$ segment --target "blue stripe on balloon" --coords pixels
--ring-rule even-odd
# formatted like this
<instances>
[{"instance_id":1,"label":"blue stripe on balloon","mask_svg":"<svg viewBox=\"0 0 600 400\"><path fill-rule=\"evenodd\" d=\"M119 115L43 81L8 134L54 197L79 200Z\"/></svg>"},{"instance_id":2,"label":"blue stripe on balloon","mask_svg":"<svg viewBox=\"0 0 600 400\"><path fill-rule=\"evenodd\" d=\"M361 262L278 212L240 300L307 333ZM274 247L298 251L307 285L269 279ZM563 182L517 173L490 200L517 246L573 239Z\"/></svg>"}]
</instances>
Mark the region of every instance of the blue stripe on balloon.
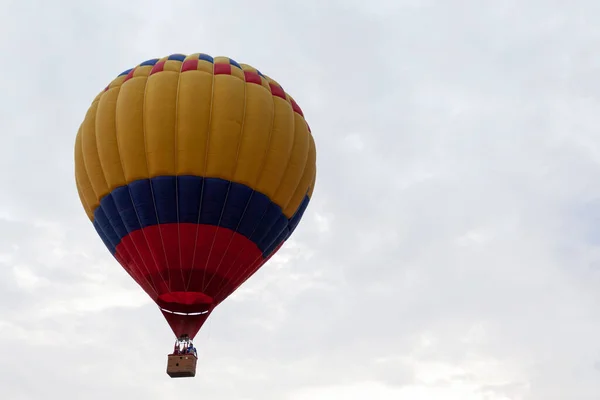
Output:
<instances>
[{"instance_id":1,"label":"blue stripe on balloon","mask_svg":"<svg viewBox=\"0 0 600 400\"><path fill-rule=\"evenodd\" d=\"M157 58L153 59L147 60L141 63L140 66L154 66L159 60L160 59Z\"/></svg>"},{"instance_id":2,"label":"blue stripe on balloon","mask_svg":"<svg viewBox=\"0 0 600 400\"><path fill-rule=\"evenodd\" d=\"M208 61L206 62L214 63L214 58L212 56L205 54L202 53L198 55L198 59L201 60Z\"/></svg>"},{"instance_id":3,"label":"blue stripe on balloon","mask_svg":"<svg viewBox=\"0 0 600 400\"><path fill-rule=\"evenodd\" d=\"M138 180L115 189L103 199L94 214L94 226L105 245L114 255L117 246L125 236L137 230L160 223L197 223L228 228L241 234L257 245L264 257L268 257L296 228L310 200L307 195L292 218L286 218L281 208L264 195L251 189L245 185L216 178L206 178L194 176L160 176L150 179Z\"/></svg>"},{"instance_id":4,"label":"blue stripe on balloon","mask_svg":"<svg viewBox=\"0 0 600 400\"><path fill-rule=\"evenodd\" d=\"M133 69L134 68L129 68L131 69L128 69L120 73L118 76L123 76L129 74L129 71L130 73Z\"/></svg>"},{"instance_id":5,"label":"blue stripe on balloon","mask_svg":"<svg viewBox=\"0 0 600 400\"><path fill-rule=\"evenodd\" d=\"M185 60L186 56L187 55L181 54L173 54L168 57L168 60L174 60L183 62Z\"/></svg>"}]
</instances>

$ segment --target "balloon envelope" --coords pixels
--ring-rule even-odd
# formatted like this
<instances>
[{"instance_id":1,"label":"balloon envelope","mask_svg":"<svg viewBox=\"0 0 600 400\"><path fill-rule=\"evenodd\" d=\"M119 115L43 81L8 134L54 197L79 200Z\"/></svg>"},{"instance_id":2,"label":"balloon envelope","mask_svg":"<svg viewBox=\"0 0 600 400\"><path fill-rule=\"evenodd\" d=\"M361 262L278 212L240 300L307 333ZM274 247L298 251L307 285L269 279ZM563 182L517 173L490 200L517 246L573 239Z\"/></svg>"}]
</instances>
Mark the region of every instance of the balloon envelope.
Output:
<instances>
[{"instance_id":1,"label":"balloon envelope","mask_svg":"<svg viewBox=\"0 0 600 400\"><path fill-rule=\"evenodd\" d=\"M121 74L93 101L77 134L75 146L75 172L77 187L83 207L102 241L127 272L157 304L176 335L194 337L214 308L231 294L269 259L291 235L299 223L312 195L316 177L316 152L314 140L300 108L277 82L252 67L225 57L211 57L205 54L175 55L159 59L148 60Z\"/></svg>"}]
</instances>

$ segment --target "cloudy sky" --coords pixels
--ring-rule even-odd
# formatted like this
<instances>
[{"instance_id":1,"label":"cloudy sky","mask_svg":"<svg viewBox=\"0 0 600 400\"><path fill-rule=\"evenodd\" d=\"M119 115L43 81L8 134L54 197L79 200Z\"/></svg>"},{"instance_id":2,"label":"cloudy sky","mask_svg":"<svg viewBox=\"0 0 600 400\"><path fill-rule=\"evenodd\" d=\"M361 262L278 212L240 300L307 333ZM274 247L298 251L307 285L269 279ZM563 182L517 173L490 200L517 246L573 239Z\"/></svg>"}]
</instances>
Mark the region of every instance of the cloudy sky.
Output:
<instances>
[{"instance_id":1,"label":"cloudy sky","mask_svg":"<svg viewBox=\"0 0 600 400\"><path fill-rule=\"evenodd\" d=\"M69 399L162 399L191 396L222 400L391 400L596 400L600 398L600 79L600 2L544 0L321 0L142 1L2 0L0 20L0 127L0 398L8 400ZM166 355L172 348L173 334L155 306L110 256L81 209L73 178L73 141L90 100L117 74L141 61L178 52L224 55L257 67L284 85L302 107L317 142L319 174L314 199L296 233L275 258L213 313L196 340L200 355L196 379L172 380L165 373Z\"/></svg>"}]
</instances>

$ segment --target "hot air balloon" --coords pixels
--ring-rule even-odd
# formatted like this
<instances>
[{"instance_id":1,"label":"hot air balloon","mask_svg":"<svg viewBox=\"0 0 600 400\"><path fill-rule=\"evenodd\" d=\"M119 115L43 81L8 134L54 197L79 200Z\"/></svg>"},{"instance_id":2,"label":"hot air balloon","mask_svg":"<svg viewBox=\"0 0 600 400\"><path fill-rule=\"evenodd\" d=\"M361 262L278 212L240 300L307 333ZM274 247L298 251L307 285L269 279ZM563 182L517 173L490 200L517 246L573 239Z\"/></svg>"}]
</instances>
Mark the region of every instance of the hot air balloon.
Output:
<instances>
[{"instance_id":1,"label":"hot air balloon","mask_svg":"<svg viewBox=\"0 0 600 400\"><path fill-rule=\"evenodd\" d=\"M190 55L175 54L159 59L148 60L120 74L93 100L77 133L75 144L75 178L80 200L99 237L117 261L157 305L176 337L176 345L168 363L167 372L173 377L195 375L196 356L186 350L213 310L249 278L276 253L296 229L310 201L316 178L316 148L310 129L298 104L278 83L251 66L238 63L230 58L197 53Z\"/></svg>"}]
</instances>

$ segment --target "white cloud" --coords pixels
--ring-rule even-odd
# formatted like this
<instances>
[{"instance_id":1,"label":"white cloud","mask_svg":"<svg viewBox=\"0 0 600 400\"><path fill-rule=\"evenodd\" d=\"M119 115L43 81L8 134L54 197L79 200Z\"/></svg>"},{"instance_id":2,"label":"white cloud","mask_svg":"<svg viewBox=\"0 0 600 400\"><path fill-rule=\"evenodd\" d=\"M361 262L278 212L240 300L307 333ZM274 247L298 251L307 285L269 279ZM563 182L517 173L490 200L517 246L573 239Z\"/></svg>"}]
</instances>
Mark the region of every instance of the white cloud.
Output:
<instances>
[{"instance_id":1,"label":"white cloud","mask_svg":"<svg viewBox=\"0 0 600 400\"><path fill-rule=\"evenodd\" d=\"M0 319L0 398L23 400L45 398L94 399L139 397L149 399L192 396L239 400L359 398L429 400L597 400L600 396L600 324L597 310L600 303L600 162L598 58L600 3L581 0L569 3L554 1L371 1L283 2L274 0L215 2L173 1L83 2L8 1L0 18L3 28L0 49L6 57L0 73L2 141L0 150ZM318 179L313 201L293 238L277 256L216 310L196 341L201 356L195 380L170 380L163 371L173 336L158 310L109 255L83 214L73 180L73 139L89 102L116 74L150 57L198 51L227 56L256 66L282 83L304 109L318 146Z\"/></svg>"}]
</instances>

